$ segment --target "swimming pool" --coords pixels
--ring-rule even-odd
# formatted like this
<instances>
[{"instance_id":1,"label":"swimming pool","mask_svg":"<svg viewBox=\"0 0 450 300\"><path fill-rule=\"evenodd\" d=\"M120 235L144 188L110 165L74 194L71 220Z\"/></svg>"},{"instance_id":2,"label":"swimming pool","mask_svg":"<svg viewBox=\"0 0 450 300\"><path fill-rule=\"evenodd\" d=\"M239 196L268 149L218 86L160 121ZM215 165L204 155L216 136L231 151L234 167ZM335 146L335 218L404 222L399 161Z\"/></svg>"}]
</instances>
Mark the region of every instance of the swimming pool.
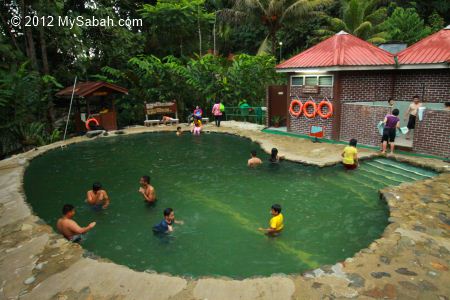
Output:
<instances>
[{"instance_id":1,"label":"swimming pool","mask_svg":"<svg viewBox=\"0 0 450 300\"><path fill-rule=\"evenodd\" d=\"M141 271L147 270L187 276L228 276L237 278L278 273L299 273L326 264L332 264L351 256L380 236L388 222L387 206L379 199L378 190L383 187L434 176L432 172L383 159L363 162L361 168L354 172L344 172L340 166L325 168L306 166L285 161L278 165L265 164L257 169L248 169L246 163L250 150L258 149L264 161L268 158L255 143L235 136L209 133L196 138L188 134L178 137L171 133L152 133L108 138L72 145L65 150L53 150L33 160L25 172L24 185L27 198L37 215L54 227L64 203L73 203L77 209L76 221L83 225L95 219L98 225L86 235L83 246L89 252ZM111 205L107 210L97 213L91 210L84 202L86 192L94 181L101 181L111 197ZM282 204L286 227L281 236L274 238L266 237L255 229L267 225L270 206L274 203ZM173 234L163 238L153 235L151 227L162 219L162 210L167 207L174 207L177 218L186 222L181 226L177 226ZM139 177L145 174L150 175L159 199L155 207L147 206L137 192Z\"/></svg>"}]
</instances>

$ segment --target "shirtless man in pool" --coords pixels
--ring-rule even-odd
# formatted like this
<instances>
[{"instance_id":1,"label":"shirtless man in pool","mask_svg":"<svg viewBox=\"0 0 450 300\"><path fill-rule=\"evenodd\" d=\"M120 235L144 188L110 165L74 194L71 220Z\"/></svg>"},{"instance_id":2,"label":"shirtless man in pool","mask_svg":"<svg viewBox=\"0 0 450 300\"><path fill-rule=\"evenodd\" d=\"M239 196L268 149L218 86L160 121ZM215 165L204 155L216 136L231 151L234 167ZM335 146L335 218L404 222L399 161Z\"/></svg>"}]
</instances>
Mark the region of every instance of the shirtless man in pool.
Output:
<instances>
[{"instance_id":1,"label":"shirtless man in pool","mask_svg":"<svg viewBox=\"0 0 450 300\"><path fill-rule=\"evenodd\" d=\"M149 203L152 203L156 202L156 192L153 186L150 185L150 177L148 176L143 176L140 178L140 182L139 182L141 186L138 191L140 193L143 195L145 201Z\"/></svg>"},{"instance_id":2,"label":"shirtless man in pool","mask_svg":"<svg viewBox=\"0 0 450 300\"><path fill-rule=\"evenodd\" d=\"M107 193L103 188L102 190L102 186L99 182L95 182L97 183L94 183L92 189L87 192L87 197L86 202L90 205L91 205L94 210L98 211L102 209L106 209L109 205L110 201L109 197Z\"/></svg>"},{"instance_id":3,"label":"shirtless man in pool","mask_svg":"<svg viewBox=\"0 0 450 300\"><path fill-rule=\"evenodd\" d=\"M81 235L89 231L96 226L96 222L91 222L88 226L84 227L80 227L73 219L75 212L74 206L67 204L63 206L62 211L63 215L57 222L57 228L58 232L62 234L67 240L74 242L81 242Z\"/></svg>"}]
</instances>

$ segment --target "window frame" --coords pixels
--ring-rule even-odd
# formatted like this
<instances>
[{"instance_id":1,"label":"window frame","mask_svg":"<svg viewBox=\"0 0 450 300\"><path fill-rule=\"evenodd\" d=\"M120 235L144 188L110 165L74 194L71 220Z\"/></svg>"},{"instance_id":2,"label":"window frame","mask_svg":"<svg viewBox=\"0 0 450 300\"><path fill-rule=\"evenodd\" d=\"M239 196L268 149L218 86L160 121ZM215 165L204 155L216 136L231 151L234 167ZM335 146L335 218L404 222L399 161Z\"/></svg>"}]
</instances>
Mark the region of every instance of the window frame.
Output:
<instances>
[{"instance_id":1,"label":"window frame","mask_svg":"<svg viewBox=\"0 0 450 300\"><path fill-rule=\"evenodd\" d=\"M334 75L330 74L315 75L315 74L308 75L304 74L305 75L291 75L290 80L290 82L291 86L296 87L307 86L305 85L306 79L306 77L316 77L317 81L317 86L322 87L333 87L334 85ZM331 77L331 85L320 85L319 82L319 78L322 77ZM302 84L300 85L294 85L293 82L293 78L302 78Z\"/></svg>"}]
</instances>

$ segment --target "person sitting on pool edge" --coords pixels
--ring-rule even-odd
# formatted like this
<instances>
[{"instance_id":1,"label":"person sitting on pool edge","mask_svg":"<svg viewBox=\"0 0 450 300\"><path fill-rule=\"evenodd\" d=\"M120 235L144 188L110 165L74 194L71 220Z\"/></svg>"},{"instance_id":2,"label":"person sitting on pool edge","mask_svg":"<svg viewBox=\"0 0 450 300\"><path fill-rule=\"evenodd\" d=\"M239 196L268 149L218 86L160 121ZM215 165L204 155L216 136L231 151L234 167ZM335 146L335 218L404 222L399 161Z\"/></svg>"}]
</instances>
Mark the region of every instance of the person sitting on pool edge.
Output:
<instances>
[{"instance_id":1,"label":"person sitting on pool edge","mask_svg":"<svg viewBox=\"0 0 450 300\"><path fill-rule=\"evenodd\" d=\"M138 192L142 194L146 202L151 204L156 202L156 192L153 186L150 185L150 177L146 175L140 178L140 182L139 182L141 186L138 191Z\"/></svg>"},{"instance_id":2,"label":"person sitting on pool edge","mask_svg":"<svg viewBox=\"0 0 450 300\"><path fill-rule=\"evenodd\" d=\"M185 222L175 220L175 217L174 212L172 208L165 208L163 212L164 219L159 223L155 225L154 225L152 229L154 233L168 233L173 232L173 225L176 224L182 225Z\"/></svg>"},{"instance_id":3,"label":"person sitting on pool edge","mask_svg":"<svg viewBox=\"0 0 450 300\"><path fill-rule=\"evenodd\" d=\"M269 222L269 228L259 228L258 230L265 232L270 235L276 235L280 233L283 229L284 227L284 218L281 212L282 208L279 204L273 204L271 207L271 213L272 217Z\"/></svg>"},{"instance_id":4,"label":"person sitting on pool edge","mask_svg":"<svg viewBox=\"0 0 450 300\"><path fill-rule=\"evenodd\" d=\"M179 136L183 135L182 134L182 132L181 127L177 127L176 135Z\"/></svg>"},{"instance_id":5,"label":"person sitting on pool edge","mask_svg":"<svg viewBox=\"0 0 450 300\"><path fill-rule=\"evenodd\" d=\"M352 170L357 168L359 164L356 145L357 147L357 140L355 139L351 139L348 146L345 147L343 152L341 155L343 158L342 162L346 170Z\"/></svg>"},{"instance_id":6,"label":"person sitting on pool edge","mask_svg":"<svg viewBox=\"0 0 450 300\"><path fill-rule=\"evenodd\" d=\"M107 193L102 187L101 183L97 182L93 184L92 189L87 192L87 197L86 201L95 211L99 211L108 207L110 203L110 199Z\"/></svg>"},{"instance_id":7,"label":"person sitting on pool edge","mask_svg":"<svg viewBox=\"0 0 450 300\"><path fill-rule=\"evenodd\" d=\"M256 150L252 150L251 153L251 157L248 161L248 166L251 167L255 167L262 164L261 158L260 160L259 157L258 159Z\"/></svg>"},{"instance_id":8,"label":"person sitting on pool edge","mask_svg":"<svg viewBox=\"0 0 450 300\"><path fill-rule=\"evenodd\" d=\"M58 220L56 225L58 232L62 234L67 240L74 242L80 242L82 238L82 234L86 233L96 226L96 222L92 222L86 227L80 227L73 219L75 213L75 209L73 205L69 204L65 204L62 210L63 216Z\"/></svg>"}]
</instances>

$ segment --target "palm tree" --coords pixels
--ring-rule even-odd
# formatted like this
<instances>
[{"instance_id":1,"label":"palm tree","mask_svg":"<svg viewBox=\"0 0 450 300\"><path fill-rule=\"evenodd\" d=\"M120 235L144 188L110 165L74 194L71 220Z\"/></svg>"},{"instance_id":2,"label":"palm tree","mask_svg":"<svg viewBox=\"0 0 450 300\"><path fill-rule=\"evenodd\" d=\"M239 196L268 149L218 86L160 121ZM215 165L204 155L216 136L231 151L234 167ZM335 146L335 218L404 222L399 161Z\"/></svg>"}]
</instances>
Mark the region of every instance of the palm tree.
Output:
<instances>
[{"instance_id":1,"label":"palm tree","mask_svg":"<svg viewBox=\"0 0 450 300\"><path fill-rule=\"evenodd\" d=\"M263 44L265 44L270 40L272 54L275 54L276 48L276 36L278 31L287 25L289 21L298 20L305 17L312 12L319 9L323 5L328 4L332 0L233 0L233 7L232 11L238 16L243 16L254 20L260 22L263 26L267 28L268 34Z\"/></svg>"},{"instance_id":2,"label":"palm tree","mask_svg":"<svg viewBox=\"0 0 450 300\"><path fill-rule=\"evenodd\" d=\"M386 35L379 26L387 17L387 7L378 7L379 0L343 0L342 19L338 18L329 18L330 27L315 31L324 38L326 38L342 30L343 30L360 38L373 43L382 43L386 41Z\"/></svg>"}]
</instances>

